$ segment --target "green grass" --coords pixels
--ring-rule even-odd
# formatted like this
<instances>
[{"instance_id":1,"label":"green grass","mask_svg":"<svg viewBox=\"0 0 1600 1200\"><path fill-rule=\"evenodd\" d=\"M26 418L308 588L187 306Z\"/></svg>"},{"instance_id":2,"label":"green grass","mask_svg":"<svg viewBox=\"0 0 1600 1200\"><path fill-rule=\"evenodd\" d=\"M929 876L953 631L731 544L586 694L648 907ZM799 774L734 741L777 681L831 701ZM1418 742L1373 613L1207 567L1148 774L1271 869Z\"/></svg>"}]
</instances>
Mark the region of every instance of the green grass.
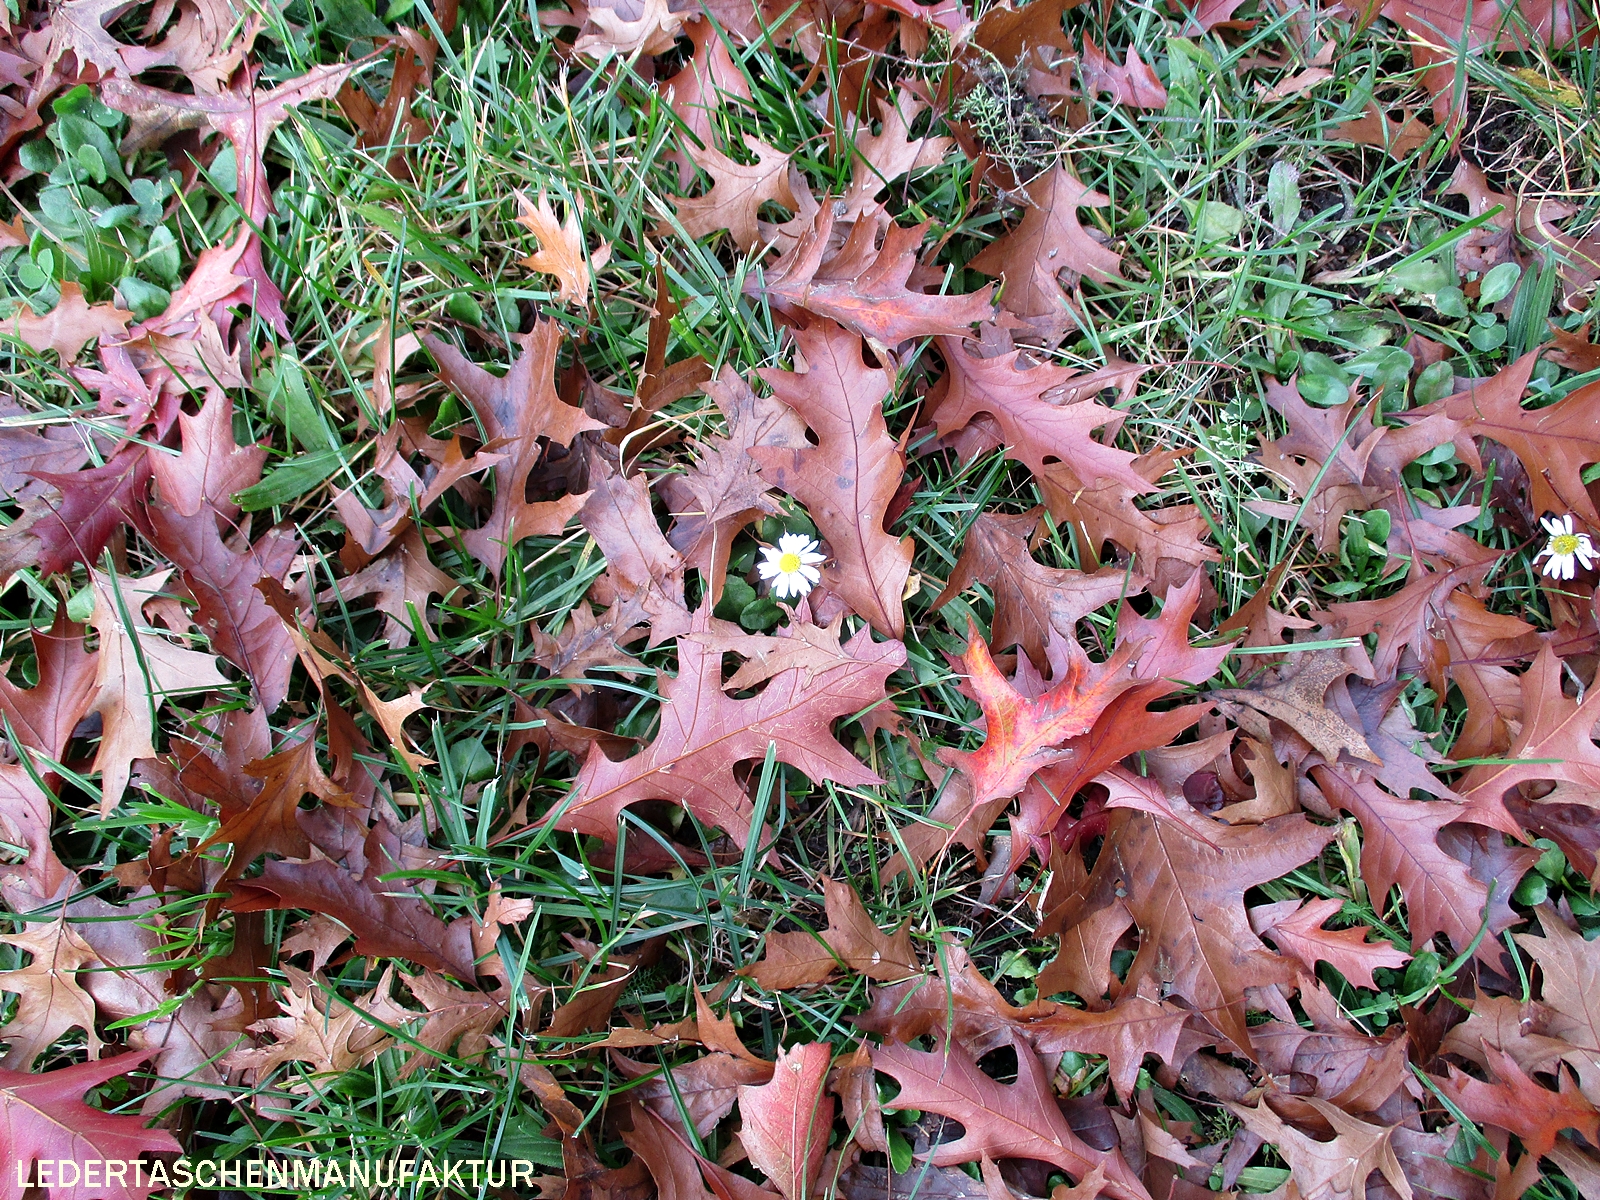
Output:
<instances>
[{"instance_id":1,"label":"green grass","mask_svg":"<svg viewBox=\"0 0 1600 1200\"><path fill-rule=\"evenodd\" d=\"M407 726L434 765L415 770L374 750L369 765L420 815L453 882L433 893L440 916L481 913L491 885L534 905L530 920L500 933L499 953L528 973L493 1048L480 1063L450 1057L402 1078L408 1034L369 1066L327 1079L284 1068L272 1100L191 1101L175 1119L195 1156L372 1154L411 1144L442 1158L534 1157L557 1174L561 1153L531 1092L513 1083L521 1056L537 1057L592 1116L630 1085L604 1054L541 1034L541 1019L609 958L653 946L660 957L622 1004L651 1024L693 1016L695 988L715 994L759 1055L805 1040L849 1046L868 985L848 972L828 987L769 995L729 977L758 958L767 929L822 926L820 876L850 877L882 927L907 921L926 961L952 936L1007 993L1021 999L1052 946L1033 940L1035 867L993 906L974 903L981 874L965 852L890 880L898 830L926 815L936 789L903 741L847 723L840 737L888 782L872 790L816 785L782 763L757 774L776 853L657 877L612 880L579 839L507 820L557 808L577 767L568 754L508 753L519 727L513 701L547 705L569 690L533 665L533 626L554 634L604 564L583 530L514 546L497 582L470 557L453 531L465 514L450 501L418 516L436 565L458 585L404 650L391 647L365 599L323 605L319 627L349 652L357 674L384 699L423 687L430 706ZM1129 409L1120 445L1185 449L1153 504L1198 503L1221 553L1211 630L1286 563L1276 608L1297 613L1393 591L1358 522L1348 522L1339 556L1319 556L1302 532L1249 506L1288 495L1249 453L1281 427L1261 399L1265 379L1394 371L1381 352L1416 332L1446 345L1458 374L1485 376L1543 337L1546 318L1576 329L1582 316L1535 302L1481 327L1505 332L1503 345L1403 286L1452 247L1467 218L1446 187L1455 152L1440 135L1403 161L1341 141L1335 128L1377 101L1423 106L1405 49L1383 22L1342 42L1330 80L1285 101L1262 100L1257 89L1301 68L1242 70L1286 42L1290 21L1263 7L1250 31L1185 40L1162 8L1074 9L1067 28L1155 63L1172 96L1165 112L1141 113L1095 100L1081 129L1059 128L1063 160L1111 205L1085 212L1124 256L1125 284L1085 287L1085 324L1059 347L1061 362L1093 368L1112 356L1153 364ZM286 520L306 542L313 591L337 589L342 531L331 495L354 485L376 502L372 347L380 329L431 329L465 342L478 362L508 363L508 339L538 314L562 319L590 376L625 395L639 384L658 267L677 306L667 354L750 371L787 360L782 326L741 288L756 266L717 238L695 245L675 221L676 170L661 157L683 138L641 62L580 63L521 6L468 5L416 106L429 132L419 144L359 148L334 104L302 108L275 139L269 159L278 215L267 262L285 293L291 336L250 329L259 358L250 387L234 393L240 439L272 439L258 528ZM943 451L911 461L921 481L900 526L914 538L921 589L908 601L908 667L891 678L891 698L927 745L976 746L978 713L943 656L961 648L969 614L986 629L991 598L980 588L940 612L931 605L980 509L1023 510L1039 502L1027 472L992 455L964 467ZM1556 60L1580 102L1572 108L1512 72L1546 64L1514 55L1465 61L1468 113L1462 136L1508 192L1527 185L1578 198L1594 216L1597 66L1588 54ZM136 262L148 287L172 286L237 217L228 179L213 167L165 218L147 202L131 229L156 247L117 247L88 227L33 271L61 279L63 255L97 300ZM754 101L719 112L726 145L751 134L790 152L818 196L847 184L851 166L811 107L828 76L800 94L808 63L760 42L736 55ZM954 292L985 282L964 266L1015 211L957 154L890 192L903 222L930 220ZM517 191L580 207L588 243L613 248L586 314L558 305L548 279L517 266L532 242L515 223ZM377 17L360 6L297 3L263 10L262 85L369 48ZM142 859L173 807L129 793L135 822L91 821L93 785L77 771L62 800L67 860L104 869ZM1268 898L1346 895L1345 915L1405 942L1404 912L1364 893L1343 840L1316 863L1264 890ZM8 348L14 389L39 420L92 424L92 397L45 358ZM1448 963L1421 957L1382 993L1344 991L1351 1015L1375 1030L1438 993ZM231 946L233 917L173 894L161 908L181 962L195 967ZM1478 536L1508 554L1492 578L1494 608L1547 624L1536 578L1509 532L1484 525ZM595 719L647 738L656 722L652 679L595 675ZM5 595L6 654L28 672L26 630L46 622L63 594L25 571ZM420 385L411 410L439 429L464 417L419 356L399 368L397 382ZM333 1015L371 991L381 974L358 957L330 968L318 985ZM1477 502L1466 467L1443 454L1408 481L1445 503ZM916 420L930 364L909 354L886 417L897 436ZM1413 680L1404 701L1424 732L1449 732L1462 713ZM127 165L131 202L177 185L159 154L145 151ZM714 407L698 394L669 409L671 423L691 439L718 428ZM878 78L938 81L937 49L918 60L885 57ZM0 267L12 301L51 293L11 255ZM1551 887L1588 920L1597 914L1576 872L1555 870ZM1080 566L1080 547L1061 529L1036 554L1052 566ZM1098 1062L1072 1055L1062 1071L1080 1095L1102 1082ZM1237 235L1201 241L1198 206L1239 223ZM285 729L319 711L314 691L300 674ZM1224 687L1252 677L1261 663L1240 655L1225 665ZM382 98L388 60L364 65L359 82ZM36 174L11 189L24 211L43 203ZM644 456L648 471L685 461L683 443ZM674 669L671 645L638 653L651 668ZM1088 622L1103 648L1113 640L1110 608ZM275 947L294 918L268 913L265 936ZM75 1058L83 1044L69 1036L42 1066ZM1552 397L1589 379L1544 375ZM203 838L212 826L185 812L183 834ZM756 543L746 533L733 556L747 570ZM687 816L676 837L711 848ZM567 944L571 934L601 948L593 959ZM627 840L654 836L630 814ZM1541 1195L1576 1194L1551 1175ZM151 562L130 537L128 565ZM682 1052L640 1052L654 1066Z\"/></svg>"}]
</instances>

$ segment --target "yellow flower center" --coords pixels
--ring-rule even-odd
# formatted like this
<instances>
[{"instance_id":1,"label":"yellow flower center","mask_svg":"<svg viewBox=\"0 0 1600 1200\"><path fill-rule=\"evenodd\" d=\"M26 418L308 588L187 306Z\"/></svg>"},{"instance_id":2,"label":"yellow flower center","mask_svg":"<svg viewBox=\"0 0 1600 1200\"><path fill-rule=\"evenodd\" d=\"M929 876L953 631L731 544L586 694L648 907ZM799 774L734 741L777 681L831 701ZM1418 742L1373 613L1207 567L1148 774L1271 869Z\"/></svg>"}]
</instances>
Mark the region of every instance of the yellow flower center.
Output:
<instances>
[{"instance_id":1,"label":"yellow flower center","mask_svg":"<svg viewBox=\"0 0 1600 1200\"><path fill-rule=\"evenodd\" d=\"M1561 534L1550 537L1549 548L1552 554L1559 557L1574 555L1580 545L1578 536L1571 534Z\"/></svg>"},{"instance_id":2,"label":"yellow flower center","mask_svg":"<svg viewBox=\"0 0 1600 1200\"><path fill-rule=\"evenodd\" d=\"M802 565L802 561L799 555L793 552L786 552L781 555L778 561L778 568L781 573L792 574L799 572ZM1577 541L1573 538L1566 539L1575 545ZM1562 553L1569 553L1569 550Z\"/></svg>"}]
</instances>

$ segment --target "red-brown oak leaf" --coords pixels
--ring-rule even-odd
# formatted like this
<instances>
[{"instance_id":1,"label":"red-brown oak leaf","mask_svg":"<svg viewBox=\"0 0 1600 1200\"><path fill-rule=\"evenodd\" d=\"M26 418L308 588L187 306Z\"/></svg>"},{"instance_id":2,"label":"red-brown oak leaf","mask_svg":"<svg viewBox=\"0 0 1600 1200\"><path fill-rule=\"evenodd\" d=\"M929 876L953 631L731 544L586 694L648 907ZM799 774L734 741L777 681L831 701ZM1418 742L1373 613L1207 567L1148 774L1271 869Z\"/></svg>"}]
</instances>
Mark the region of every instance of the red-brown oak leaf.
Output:
<instances>
[{"instance_id":1,"label":"red-brown oak leaf","mask_svg":"<svg viewBox=\"0 0 1600 1200\"><path fill-rule=\"evenodd\" d=\"M966 534L961 555L933 607L937 610L977 582L990 586L995 601L990 646L1001 651L1019 645L1039 670L1047 668L1046 645L1053 631L1063 637L1072 637L1077 620L1126 594L1139 591L1138 584L1124 571L1109 567L1092 573L1042 566L1030 554L1028 538L1040 522L1042 509L1034 509L1020 515L980 512Z\"/></svg>"},{"instance_id":2,"label":"red-brown oak leaf","mask_svg":"<svg viewBox=\"0 0 1600 1200\"><path fill-rule=\"evenodd\" d=\"M1480 933L1490 889L1472 875L1467 864L1448 854L1439 844L1439 832L1447 825L1470 817L1465 807L1448 802L1401 799L1382 790L1370 777L1349 775L1332 767L1313 767L1311 775L1330 804L1354 815L1362 828L1361 873L1371 896L1386 897L1397 884L1405 900L1414 950L1437 933L1447 933L1456 952L1464 951ZM1519 919L1508 908L1491 920L1483 941L1495 955L1492 944L1502 929ZM1499 880L1497 890L1503 894L1516 884L1514 880Z\"/></svg>"},{"instance_id":3,"label":"red-brown oak leaf","mask_svg":"<svg viewBox=\"0 0 1600 1200\"><path fill-rule=\"evenodd\" d=\"M232 399L221 390L212 392L196 415L179 412L178 419L182 437L182 452L176 455L157 447L150 447L150 466L159 497L177 515L188 520L198 518L208 503L222 522L232 523L240 511L230 497L259 481L268 452L264 445L239 446L234 437Z\"/></svg>"},{"instance_id":4,"label":"red-brown oak leaf","mask_svg":"<svg viewBox=\"0 0 1600 1200\"><path fill-rule=\"evenodd\" d=\"M966 1130L959 1140L939 1144L925 1157L936 1167L989 1159L1022 1158L1047 1162L1080 1179L1101 1167L1106 1172L1105 1194L1124 1200L1148 1200L1148 1194L1118 1151L1096 1151L1077 1136L1056 1104L1044 1066L1025 1043L1016 1044L1017 1078L1007 1085L982 1072L976 1061L958 1046L940 1039L933 1051L919 1051L902 1044L885 1045L872 1051L874 1069L893 1077L902 1090L884 1106L890 1109L914 1108L952 1118Z\"/></svg>"},{"instance_id":5,"label":"red-brown oak leaf","mask_svg":"<svg viewBox=\"0 0 1600 1200\"><path fill-rule=\"evenodd\" d=\"M246 220L238 239L244 244L235 268L244 279L238 299L251 304L259 315L287 338L290 326L282 307L282 294L265 268L258 230L267 225L273 208L264 155L273 134L297 105L334 97L356 67L354 62L331 65L320 65L269 90L255 90L248 82L216 95L184 95L147 86L120 74L102 79L99 96L106 105L131 116L130 127L121 149L128 154L182 131L208 125L228 139L235 148L238 175L236 193Z\"/></svg>"},{"instance_id":6,"label":"red-brown oak leaf","mask_svg":"<svg viewBox=\"0 0 1600 1200\"><path fill-rule=\"evenodd\" d=\"M1571 802L1596 808L1596 789L1600 789L1600 749L1591 736L1600 715L1600 689L1591 689L1580 703L1567 697L1562 688L1564 668L1551 647L1546 643L1520 681L1523 714L1521 725L1508 752L1500 762L1473 766L1457 786L1469 806L1460 818L1497 828L1519 838L1522 834L1520 823L1506 811L1504 800L1514 787L1533 781L1553 780L1565 785L1544 798L1551 803Z\"/></svg>"},{"instance_id":7,"label":"red-brown oak leaf","mask_svg":"<svg viewBox=\"0 0 1600 1200\"><path fill-rule=\"evenodd\" d=\"M864 628L842 647L851 660L814 674L795 666L774 676L757 696L734 700L722 690L721 657L687 637L678 643L679 673L661 678L660 730L645 751L617 763L592 747L577 777L571 798L557 816L556 827L615 842L622 810L642 800L665 799L684 806L703 822L726 831L741 848L751 839L754 806L733 768L740 762L762 759L773 745L777 757L818 782L830 781L852 786L880 783L880 779L836 741L828 729L836 718L852 715L884 699L886 677L907 659L901 642L874 643ZM695 626L704 629L709 619L697 612Z\"/></svg>"},{"instance_id":8,"label":"red-brown oak leaf","mask_svg":"<svg viewBox=\"0 0 1600 1200\"><path fill-rule=\"evenodd\" d=\"M1552 1091L1532 1080L1510 1054L1486 1044L1482 1049L1493 1081L1481 1081L1452 1066L1445 1080L1434 1080L1436 1086L1472 1120L1494 1125L1517 1135L1534 1155L1548 1154L1562 1129L1575 1129L1592 1142L1600 1140L1600 1111L1585 1097L1558 1063L1555 1067L1560 1091Z\"/></svg>"},{"instance_id":9,"label":"red-brown oak leaf","mask_svg":"<svg viewBox=\"0 0 1600 1200\"><path fill-rule=\"evenodd\" d=\"M888 350L909 339L936 335L965 336L975 324L995 318L991 285L972 295L934 295L911 289L909 283L928 224L903 228L879 211L857 218L842 246L830 253L835 216L832 203L824 203L815 214L813 227L801 233L797 242L771 267L746 279L745 293L765 297L773 308L792 317L807 312L837 323L862 336L876 348Z\"/></svg>"},{"instance_id":10,"label":"red-brown oak leaf","mask_svg":"<svg viewBox=\"0 0 1600 1200\"><path fill-rule=\"evenodd\" d=\"M943 746L939 757L965 774L971 782L974 807L1017 795L1035 772L1062 758L1061 744L1090 730L1104 709L1135 682L1127 670L1133 656L1132 648L1124 643L1105 664L1092 664L1075 644L1058 638L1051 645L1062 658L1051 688L1036 696L1027 695L1001 674L994 663L987 646L973 626L962 662L972 691L983 711L986 729L984 744L971 753Z\"/></svg>"},{"instance_id":11,"label":"red-brown oak leaf","mask_svg":"<svg viewBox=\"0 0 1600 1200\"><path fill-rule=\"evenodd\" d=\"M673 547L706 578L712 602L720 600L733 539L746 524L781 511L749 450L757 446L805 446L805 424L791 408L771 397L758 396L738 373L726 365L717 380L702 386L726 419L726 434L709 436L696 444L697 460L680 475L665 475L657 485L666 495L675 517L666 537Z\"/></svg>"},{"instance_id":12,"label":"red-brown oak leaf","mask_svg":"<svg viewBox=\"0 0 1600 1200\"><path fill-rule=\"evenodd\" d=\"M1534 409L1524 408L1521 401L1541 352L1532 351L1500 370L1497 374L1418 412L1441 411L1448 417L1463 424L1469 433L1491 439L1510 449L1527 469L1533 513L1575 513L1592 529L1600 528L1600 516L1583 483L1583 468L1600 461L1600 385L1592 384L1576 389L1549 406Z\"/></svg>"},{"instance_id":13,"label":"red-brown oak leaf","mask_svg":"<svg viewBox=\"0 0 1600 1200\"><path fill-rule=\"evenodd\" d=\"M1366 988L1377 988L1371 973L1375 967L1401 967L1412 957L1386 942L1369 943L1365 939L1370 927L1358 926L1335 931L1322 928L1323 922L1341 911L1344 901L1336 897L1303 902L1291 900L1250 909L1251 926L1256 933L1268 937L1285 953L1295 958L1309 971L1320 961L1330 964L1351 982Z\"/></svg>"},{"instance_id":14,"label":"red-brown oak leaf","mask_svg":"<svg viewBox=\"0 0 1600 1200\"><path fill-rule=\"evenodd\" d=\"M36 1074L0 1069L0 1144L6 1146L8 1161L0 1197L16 1200L25 1193L17 1178L34 1178L40 1160L83 1162L88 1160L129 1162L149 1153L182 1152L179 1142L166 1130L147 1129L139 1116L113 1116L83 1103L87 1090L134 1070L155 1053L146 1050ZM153 1189L150 1185L122 1182L94 1187L52 1181L46 1189L52 1200L144 1200Z\"/></svg>"},{"instance_id":15,"label":"red-brown oak leaf","mask_svg":"<svg viewBox=\"0 0 1600 1200\"><path fill-rule=\"evenodd\" d=\"M1247 889L1279 877L1315 857L1333 835L1333 829L1314 825L1298 814L1276 818L1257 826L1228 826L1190 811L1182 821L1156 818L1147 813L1118 809L1109 816L1105 842L1086 885L1050 921L1063 932L1063 946L1078 928L1108 910L1123 909L1139 927L1139 951L1127 974L1126 987L1136 988L1145 980L1161 983L1186 1000L1242 1052L1251 1052L1246 1019L1246 988L1292 981L1296 972L1292 963L1269 951L1250 928L1242 897Z\"/></svg>"},{"instance_id":16,"label":"red-brown oak leaf","mask_svg":"<svg viewBox=\"0 0 1600 1200\"><path fill-rule=\"evenodd\" d=\"M59 762L74 729L92 703L97 666L97 653L84 650L85 628L68 619L65 605L60 605L50 630L35 629L30 633L35 655L36 685L30 688L19 687L0 674L0 707L19 741Z\"/></svg>"},{"instance_id":17,"label":"red-brown oak leaf","mask_svg":"<svg viewBox=\"0 0 1600 1200\"><path fill-rule=\"evenodd\" d=\"M772 1078L764 1084L739 1086L738 1102L742 1120L740 1139L751 1161L787 1200L807 1200L821 1179L822 1161L828 1147L836 1100L823 1091L832 1057L832 1047L826 1042L796 1046L780 1052L774 1064Z\"/></svg>"},{"instance_id":18,"label":"red-brown oak leaf","mask_svg":"<svg viewBox=\"0 0 1600 1200\"><path fill-rule=\"evenodd\" d=\"M583 503L584 496L568 496L557 500L530 502L526 499L527 481L544 452L545 444L570 445L582 431L605 429L604 423L563 402L553 383L562 333L558 321L541 319L532 331L514 337L521 351L504 376L499 378L468 360L454 346L428 334L421 339L438 363L440 378L471 405L487 436L486 449L506 454L506 461L496 467L495 504L485 525L461 534L466 549L497 576L511 547L526 536L558 534Z\"/></svg>"},{"instance_id":19,"label":"red-brown oak leaf","mask_svg":"<svg viewBox=\"0 0 1600 1200\"><path fill-rule=\"evenodd\" d=\"M1332 1141L1319 1141L1288 1124L1263 1101L1252 1109L1231 1102L1227 1106L1255 1136L1276 1146L1292 1170L1291 1176L1305 1200L1342 1200L1367 1194L1367 1176L1378 1171L1403 1198L1413 1195L1412 1187L1403 1171L1394 1146L1397 1129L1361 1121L1322 1099L1311 1097L1302 1101L1335 1132Z\"/></svg>"},{"instance_id":20,"label":"red-brown oak leaf","mask_svg":"<svg viewBox=\"0 0 1600 1200\"><path fill-rule=\"evenodd\" d=\"M1021 350L990 358L975 357L958 339L946 338L938 343L948 370L930 397L930 413L942 439L950 439L986 413L999 428L993 445L1004 445L1008 457L1025 464L1036 477L1050 476L1065 467L1072 477L1062 485L1069 491L1085 484L1118 482L1135 495L1158 490L1135 467L1136 456L1095 440L1093 430L1104 429L1109 438L1119 430L1125 414L1097 402L1100 393L1113 387L1126 399L1148 366L1115 361L1087 374L1049 362L1026 367Z\"/></svg>"},{"instance_id":21,"label":"red-brown oak leaf","mask_svg":"<svg viewBox=\"0 0 1600 1200\"><path fill-rule=\"evenodd\" d=\"M33 476L52 490L29 501L16 519L0 533L0 570L9 575L22 567L36 566L42 576L58 573L77 563L94 563L112 536L144 498L151 474L145 447L129 443L100 466L68 473L38 472Z\"/></svg>"},{"instance_id":22,"label":"red-brown oak leaf","mask_svg":"<svg viewBox=\"0 0 1600 1200\"><path fill-rule=\"evenodd\" d=\"M230 844L234 848L224 880L235 878L265 852L288 858L303 858L310 854L310 841L297 822L300 800L309 795L327 802L348 804L352 802L326 777L317 761L315 737L309 736L296 745L245 766L244 773L263 782L261 791L246 807L223 811L219 829L193 849L196 856L215 845Z\"/></svg>"},{"instance_id":23,"label":"red-brown oak leaf","mask_svg":"<svg viewBox=\"0 0 1600 1200\"><path fill-rule=\"evenodd\" d=\"M848 969L878 980L895 981L917 974L921 968L911 944L908 921L891 935L880 930L850 884L823 876L822 882L828 926L820 935L804 931L768 933L762 960L739 971L770 991L811 985L828 979L842 964Z\"/></svg>"},{"instance_id":24,"label":"red-brown oak leaf","mask_svg":"<svg viewBox=\"0 0 1600 1200\"><path fill-rule=\"evenodd\" d=\"M684 31L693 48L682 68L662 85L662 93L668 105L693 143L703 147L713 145L712 131L715 115L727 97L748 102L751 98L748 82L730 55L725 37L714 20L699 19L686 24ZM678 166L680 188L686 188L694 176L695 164L683 153L675 148L661 158Z\"/></svg>"},{"instance_id":25,"label":"red-brown oak leaf","mask_svg":"<svg viewBox=\"0 0 1600 1200\"><path fill-rule=\"evenodd\" d=\"M133 314L109 304L88 305L78 282L64 281L60 286L60 297L53 309L43 316L36 315L25 303L12 318L0 323L0 334L10 335L38 352L56 350L63 366L70 365L84 345L103 336L115 337L123 334Z\"/></svg>"},{"instance_id":26,"label":"red-brown oak leaf","mask_svg":"<svg viewBox=\"0 0 1600 1200\"><path fill-rule=\"evenodd\" d=\"M365 869L359 876L342 864L326 859L301 862L268 859L260 876L233 882L226 907L239 913L296 907L329 915L348 927L355 936L355 952L373 957L403 958L469 982L476 979L469 918L460 918L447 924L435 915L425 899L401 881L383 878L387 873L401 869L398 847L391 845L382 827L374 827L367 837Z\"/></svg>"},{"instance_id":27,"label":"red-brown oak leaf","mask_svg":"<svg viewBox=\"0 0 1600 1200\"><path fill-rule=\"evenodd\" d=\"M968 266L986 275L1004 277L1003 306L1021 318L1071 319L1072 301L1058 279L1061 272L1068 271L1075 282L1083 276L1100 283L1121 280L1120 256L1091 235L1078 220L1078 207L1103 207L1111 203L1106 196L1088 189L1062 166L1056 166L1026 190L1027 206L1019 226L986 247Z\"/></svg>"},{"instance_id":28,"label":"red-brown oak leaf","mask_svg":"<svg viewBox=\"0 0 1600 1200\"><path fill-rule=\"evenodd\" d=\"M755 446L749 449L766 481L804 503L833 556L822 572L823 582L882 633L899 639L905 632L903 596L911 572L912 539L897 539L885 529L888 508L900 484L905 464L903 450L889 434L881 405L892 389L892 378L885 370L864 365L860 338L825 320L794 335L808 368L803 374L770 367L758 372L781 401L794 409L817 436L819 444L793 447Z\"/></svg>"},{"instance_id":29,"label":"red-brown oak leaf","mask_svg":"<svg viewBox=\"0 0 1600 1200\"><path fill-rule=\"evenodd\" d=\"M740 163L709 144L703 147L689 145L688 152L695 164L709 174L714 186L702 197L681 198L677 203L678 215L684 229L693 240L726 228L742 251L751 251L760 241L756 214L763 203L775 202L793 211L797 206L789 181L790 156L748 134L745 142L757 161L751 164Z\"/></svg>"},{"instance_id":30,"label":"red-brown oak leaf","mask_svg":"<svg viewBox=\"0 0 1600 1200\"><path fill-rule=\"evenodd\" d=\"M252 545L244 538L237 549L225 542L218 532L218 522L209 500L195 517L186 517L162 504L151 504L146 513L154 545L182 572L184 582L198 603L198 623L206 630L214 650L247 675L265 712L274 712L287 695L295 648L287 627L271 609L255 585L266 578L282 583L301 548L298 537L287 523L268 530Z\"/></svg>"}]
</instances>

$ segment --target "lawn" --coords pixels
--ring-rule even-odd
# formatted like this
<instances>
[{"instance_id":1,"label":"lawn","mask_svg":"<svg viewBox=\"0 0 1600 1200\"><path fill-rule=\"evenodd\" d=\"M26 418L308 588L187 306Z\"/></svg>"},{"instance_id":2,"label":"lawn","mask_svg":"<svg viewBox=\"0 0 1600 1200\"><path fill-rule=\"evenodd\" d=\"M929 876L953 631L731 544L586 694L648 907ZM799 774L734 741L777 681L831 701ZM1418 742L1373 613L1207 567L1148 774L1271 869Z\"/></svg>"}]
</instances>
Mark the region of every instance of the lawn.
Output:
<instances>
[{"instance_id":1,"label":"lawn","mask_svg":"<svg viewBox=\"0 0 1600 1200\"><path fill-rule=\"evenodd\" d=\"M1246 0L1109 5L622 0L563 8L417 0L67 0L11 10L0 44L3 641L0 898L0 1196L143 1197L200 1166L230 1194L548 1196L622 1200L1277 1196L1569 1199L1600 1194L1600 754L1596 692L1600 358L1586 318L1600 275L1597 13L1575 2L1310 7ZM141 1180L74 1185L58 1164L145 1155Z\"/></svg>"}]
</instances>

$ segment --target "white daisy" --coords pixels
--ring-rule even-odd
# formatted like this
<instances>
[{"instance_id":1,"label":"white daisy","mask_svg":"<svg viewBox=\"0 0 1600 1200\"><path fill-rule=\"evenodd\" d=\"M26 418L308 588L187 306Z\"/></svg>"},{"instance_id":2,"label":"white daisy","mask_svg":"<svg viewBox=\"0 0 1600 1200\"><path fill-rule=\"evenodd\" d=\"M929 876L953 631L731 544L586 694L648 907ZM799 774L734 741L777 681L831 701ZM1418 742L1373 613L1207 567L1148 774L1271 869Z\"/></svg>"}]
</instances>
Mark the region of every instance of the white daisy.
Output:
<instances>
[{"instance_id":1,"label":"white daisy","mask_svg":"<svg viewBox=\"0 0 1600 1200\"><path fill-rule=\"evenodd\" d=\"M785 534L779 537L778 545L762 547L763 561L757 564L760 578L773 580L773 592L779 599L804 596L821 578L816 566L826 560L825 556L817 551L818 543L802 534Z\"/></svg>"},{"instance_id":2,"label":"white daisy","mask_svg":"<svg viewBox=\"0 0 1600 1200\"><path fill-rule=\"evenodd\" d=\"M1541 522L1549 536L1546 547L1535 557L1534 561L1550 556L1542 569L1544 575L1569 581L1574 577L1576 564L1587 570L1600 558L1586 533L1574 533L1573 517L1569 514L1561 517L1544 517Z\"/></svg>"}]
</instances>

